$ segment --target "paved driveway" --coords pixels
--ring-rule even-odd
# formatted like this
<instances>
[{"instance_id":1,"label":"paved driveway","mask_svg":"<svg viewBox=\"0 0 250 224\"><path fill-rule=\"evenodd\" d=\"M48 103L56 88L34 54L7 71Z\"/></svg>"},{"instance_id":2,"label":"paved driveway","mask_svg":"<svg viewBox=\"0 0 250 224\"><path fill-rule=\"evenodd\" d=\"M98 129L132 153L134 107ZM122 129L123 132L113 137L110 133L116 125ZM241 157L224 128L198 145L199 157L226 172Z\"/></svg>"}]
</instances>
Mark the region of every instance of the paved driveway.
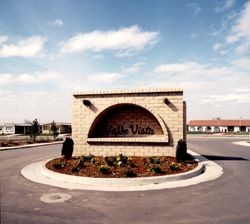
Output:
<instances>
[{"instance_id":1,"label":"paved driveway","mask_svg":"<svg viewBox=\"0 0 250 224\"><path fill-rule=\"evenodd\" d=\"M22 168L30 163L53 157L60 154L61 145L47 146L34 148L5 151L0 151L1 205L1 223L6 224L18 223L22 224L59 223L82 223L111 224L136 223L140 224L145 223L234 223L250 223L250 216L249 212L250 204L250 148L231 144L234 139L189 138L188 141L189 148L201 154L206 155L224 168L224 175L217 180L183 188L169 189L157 191L139 192L104 192L88 191L68 190L39 184L31 182L21 176L20 171ZM41 201L40 197L50 193L62 193L71 195L71 199L65 202L50 204Z\"/></svg>"}]
</instances>

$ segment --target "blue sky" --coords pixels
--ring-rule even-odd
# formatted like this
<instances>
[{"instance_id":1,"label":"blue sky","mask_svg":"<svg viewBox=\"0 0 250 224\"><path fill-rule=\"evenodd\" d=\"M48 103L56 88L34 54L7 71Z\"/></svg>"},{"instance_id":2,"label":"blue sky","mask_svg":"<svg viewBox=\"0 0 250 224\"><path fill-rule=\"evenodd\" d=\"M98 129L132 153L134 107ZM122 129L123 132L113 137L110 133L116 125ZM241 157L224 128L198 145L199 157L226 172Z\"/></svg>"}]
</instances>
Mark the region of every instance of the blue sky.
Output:
<instances>
[{"instance_id":1,"label":"blue sky","mask_svg":"<svg viewBox=\"0 0 250 224\"><path fill-rule=\"evenodd\" d=\"M32 120L37 117L40 122L61 121L71 121L71 109L72 93L77 90L93 90L161 88L183 88L188 107L188 119L211 119L217 117L228 119L250 119L250 2L239 0L220 0L198 1L172 0L47 0L40 1L30 0L0 0L0 123L9 122L22 122L26 119Z\"/></svg>"}]
</instances>

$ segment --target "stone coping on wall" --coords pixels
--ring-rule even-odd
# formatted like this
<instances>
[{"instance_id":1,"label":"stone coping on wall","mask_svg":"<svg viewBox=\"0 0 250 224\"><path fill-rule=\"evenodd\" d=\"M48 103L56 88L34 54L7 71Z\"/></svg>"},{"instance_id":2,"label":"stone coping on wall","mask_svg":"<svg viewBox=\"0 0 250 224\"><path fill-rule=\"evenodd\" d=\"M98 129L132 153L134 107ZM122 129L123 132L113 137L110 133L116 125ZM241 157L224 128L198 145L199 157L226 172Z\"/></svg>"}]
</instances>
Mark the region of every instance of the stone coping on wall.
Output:
<instances>
[{"instance_id":1,"label":"stone coping on wall","mask_svg":"<svg viewBox=\"0 0 250 224\"><path fill-rule=\"evenodd\" d=\"M87 142L91 143L110 142L124 142L147 143L168 143L168 138L164 137L165 138L161 137L156 138L150 137L142 137L134 138L136 137L131 138L127 137L113 137L115 138L109 137L105 137L107 138L89 138L88 137Z\"/></svg>"},{"instance_id":2,"label":"stone coping on wall","mask_svg":"<svg viewBox=\"0 0 250 224\"><path fill-rule=\"evenodd\" d=\"M140 89L134 90L136 89L130 90L114 90L96 91L75 91L73 94L73 96L86 95L103 95L101 94L108 95L113 95L130 94L140 94L159 93L165 93L178 92L183 93L183 89L177 88L163 88L161 89Z\"/></svg>"}]
</instances>

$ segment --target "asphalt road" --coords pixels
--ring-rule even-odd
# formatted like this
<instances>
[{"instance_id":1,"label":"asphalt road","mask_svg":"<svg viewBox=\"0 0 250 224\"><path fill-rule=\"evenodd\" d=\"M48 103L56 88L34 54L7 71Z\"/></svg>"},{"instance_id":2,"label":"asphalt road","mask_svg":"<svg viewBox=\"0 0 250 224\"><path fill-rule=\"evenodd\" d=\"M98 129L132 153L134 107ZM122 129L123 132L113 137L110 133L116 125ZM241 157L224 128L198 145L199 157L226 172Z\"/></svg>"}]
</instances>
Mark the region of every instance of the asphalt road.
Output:
<instances>
[{"instance_id":1,"label":"asphalt road","mask_svg":"<svg viewBox=\"0 0 250 224\"><path fill-rule=\"evenodd\" d=\"M23 167L31 163L53 157L60 154L61 145L47 146L34 148L5 151L0 151L0 165L1 195L0 210L1 224L9 224L18 223L22 224L73 223L117 224L130 223L142 224L147 223L189 223L227 223L250 223L250 147L234 145L230 142L237 140L234 138L221 139L219 138L188 138L188 144L189 148L201 154L205 155L220 165L224 168L224 174L217 180L188 187L155 191L133 192L104 192L72 190L63 189L31 182L23 177L20 172ZM41 201L40 197L49 193L63 193L68 194L73 197L66 202L50 204Z\"/></svg>"}]
</instances>

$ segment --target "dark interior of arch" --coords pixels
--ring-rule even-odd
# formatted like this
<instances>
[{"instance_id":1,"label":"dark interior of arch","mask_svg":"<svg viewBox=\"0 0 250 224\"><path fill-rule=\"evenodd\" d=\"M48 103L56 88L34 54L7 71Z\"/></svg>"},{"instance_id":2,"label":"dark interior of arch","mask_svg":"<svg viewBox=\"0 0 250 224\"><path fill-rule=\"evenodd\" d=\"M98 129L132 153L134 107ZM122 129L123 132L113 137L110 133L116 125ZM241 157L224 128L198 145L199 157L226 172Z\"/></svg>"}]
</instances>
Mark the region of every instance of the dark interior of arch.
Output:
<instances>
[{"instance_id":1,"label":"dark interior of arch","mask_svg":"<svg viewBox=\"0 0 250 224\"><path fill-rule=\"evenodd\" d=\"M109 137L139 137L158 136L164 134L162 129L158 121L154 115L144 108L137 105L131 104L121 104L115 105L110 107L101 113L95 120L90 129L88 138Z\"/></svg>"}]
</instances>

